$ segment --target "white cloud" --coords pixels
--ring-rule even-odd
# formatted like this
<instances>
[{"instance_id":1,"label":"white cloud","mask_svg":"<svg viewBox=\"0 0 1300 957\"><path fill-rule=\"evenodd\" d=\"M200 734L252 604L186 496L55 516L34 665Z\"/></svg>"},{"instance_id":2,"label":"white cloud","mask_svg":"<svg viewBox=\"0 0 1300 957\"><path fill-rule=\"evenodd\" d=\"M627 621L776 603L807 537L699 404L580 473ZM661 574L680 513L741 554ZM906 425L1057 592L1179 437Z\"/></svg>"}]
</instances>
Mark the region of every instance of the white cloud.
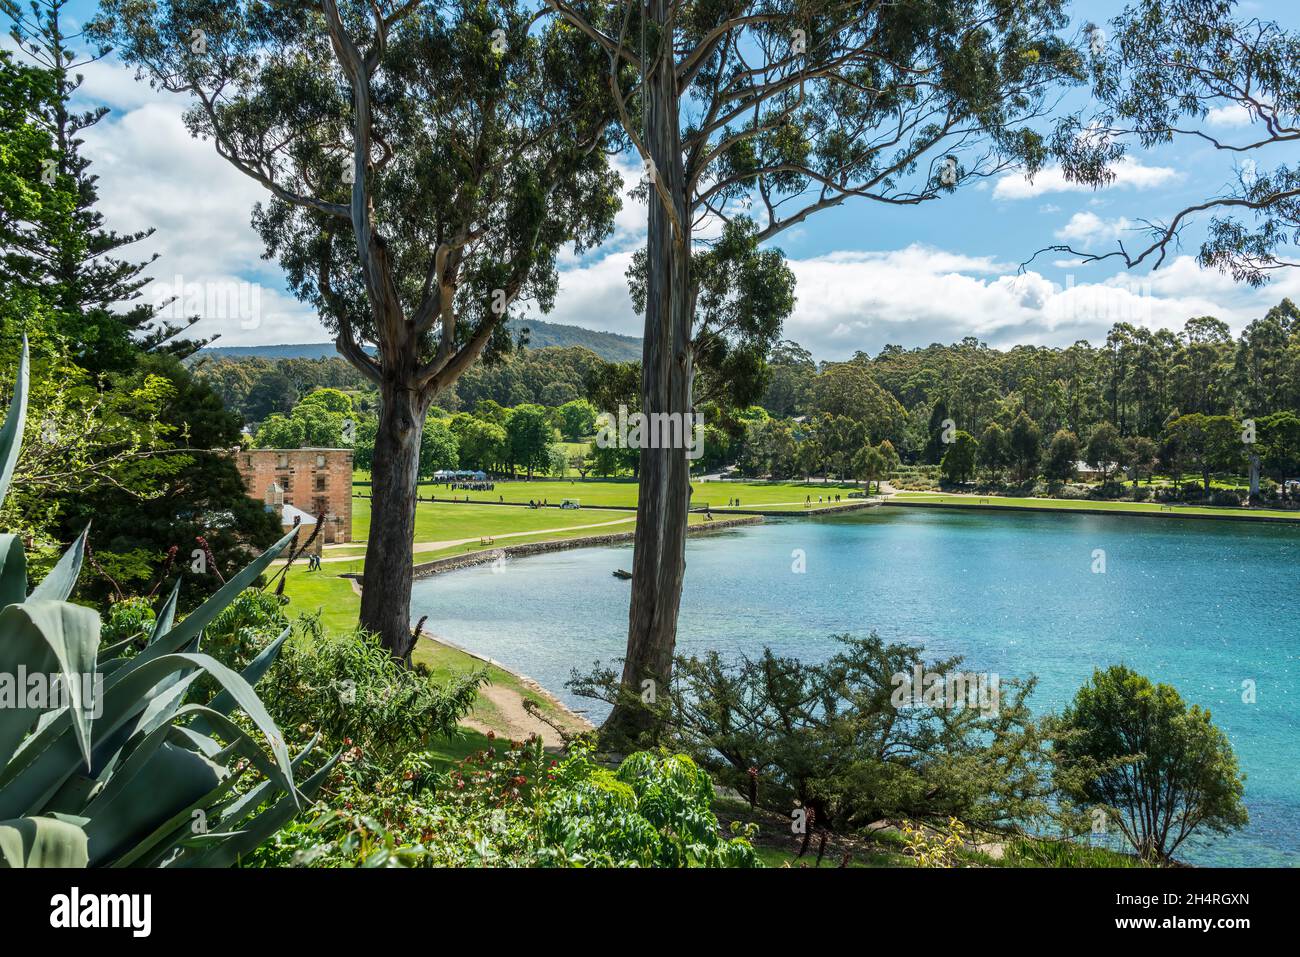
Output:
<instances>
[{"instance_id":1,"label":"white cloud","mask_svg":"<svg viewBox=\"0 0 1300 957\"><path fill-rule=\"evenodd\" d=\"M187 102L180 97L151 90L123 66L104 61L85 66L82 93L88 103L107 103L114 111L83 133L85 155L92 161L91 172L98 176L99 206L108 226L122 233L154 228L155 234L119 252L122 257L142 261L157 252L158 258L145 272L156 280L141 292L150 302L162 302L173 285L190 290L183 298L197 304L203 319L192 331L201 336L221 335L222 345L324 341L331 338L310 308L287 293L282 272L276 264L261 259L265 247L250 224L253 204L266 199L265 191L219 157L211 143L192 138L181 120Z\"/></svg>"},{"instance_id":2,"label":"white cloud","mask_svg":"<svg viewBox=\"0 0 1300 957\"><path fill-rule=\"evenodd\" d=\"M544 317L534 310L525 311L524 317L575 325L599 331L607 331L636 336L643 333L643 320L633 309L626 279L626 272L632 260L632 250L626 250L605 255L591 256L582 264L562 271L555 309Z\"/></svg>"},{"instance_id":3,"label":"white cloud","mask_svg":"<svg viewBox=\"0 0 1300 957\"><path fill-rule=\"evenodd\" d=\"M969 269L956 265L962 258L924 246L915 245L887 253L844 253L790 263L798 278L796 309L784 332L823 359L846 358L859 349L874 353L890 342L910 347L974 336L1003 349L1017 343L1065 346L1081 338L1099 344L1117 321L1150 328L1181 329L1188 318L1213 314L1237 330L1285 296L1300 296L1300 270L1261 290L1251 290L1216 272L1203 271L1191 256L1179 256L1155 273L1104 275L1097 266L1083 267L1059 284L1034 271L989 273L987 260L971 259Z\"/></svg>"},{"instance_id":4,"label":"white cloud","mask_svg":"<svg viewBox=\"0 0 1300 957\"><path fill-rule=\"evenodd\" d=\"M1031 180L1019 174L1009 174L1001 177L997 180L993 193L994 199L1015 200L1035 198L1049 193L1072 192L1092 192L1094 188L1086 184L1067 180L1060 166L1055 165L1043 169ZM1106 188L1148 189L1169 183L1180 175L1171 167L1145 165L1141 160L1131 157L1125 157L1114 165L1115 179Z\"/></svg>"},{"instance_id":5,"label":"white cloud","mask_svg":"<svg viewBox=\"0 0 1300 957\"><path fill-rule=\"evenodd\" d=\"M785 324L784 337L798 341L820 359L846 359L859 349L874 354L891 342L910 348L975 336L993 346L1007 348L1018 343L1066 346L1082 338L1099 345L1115 322L1179 331L1190 317L1216 315L1237 331L1286 295L1300 301L1300 270L1286 274L1264 290L1251 290L1218 273L1201 269L1192 256L1178 256L1153 274L1107 273L1106 266L1062 260L1052 265L1072 271L1060 282L994 259L916 244L887 252L843 251L789 262L797 278L795 311ZM640 336L643 320L632 312L623 274L631 253L610 255L562 273L556 308L548 320Z\"/></svg>"},{"instance_id":6,"label":"white cloud","mask_svg":"<svg viewBox=\"0 0 1300 957\"><path fill-rule=\"evenodd\" d=\"M1248 126L1254 122L1254 116L1250 108L1238 101L1209 110L1205 118L1207 123L1212 126L1227 127L1231 128Z\"/></svg>"},{"instance_id":7,"label":"white cloud","mask_svg":"<svg viewBox=\"0 0 1300 957\"><path fill-rule=\"evenodd\" d=\"M1105 220L1093 213L1084 211L1074 214L1066 224L1055 232L1056 237L1068 243L1088 244L1094 246L1117 240L1135 229L1135 225L1127 218L1121 217L1111 220Z\"/></svg>"}]
</instances>

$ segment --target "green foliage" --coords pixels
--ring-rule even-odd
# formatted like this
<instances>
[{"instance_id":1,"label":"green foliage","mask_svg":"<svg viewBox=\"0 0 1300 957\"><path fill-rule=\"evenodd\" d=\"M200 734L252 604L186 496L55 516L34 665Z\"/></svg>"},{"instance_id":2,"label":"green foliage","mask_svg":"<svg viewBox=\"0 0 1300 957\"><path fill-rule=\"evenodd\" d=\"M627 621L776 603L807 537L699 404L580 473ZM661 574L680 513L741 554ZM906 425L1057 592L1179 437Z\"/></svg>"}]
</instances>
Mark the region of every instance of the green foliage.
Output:
<instances>
[{"instance_id":1,"label":"green foliage","mask_svg":"<svg viewBox=\"0 0 1300 957\"><path fill-rule=\"evenodd\" d=\"M421 478L432 477L438 470L455 470L458 466L460 461L459 442L446 420L435 418L427 418L421 437L418 469Z\"/></svg>"},{"instance_id":2,"label":"green foliage","mask_svg":"<svg viewBox=\"0 0 1300 957\"><path fill-rule=\"evenodd\" d=\"M940 464L943 475L947 481L955 483L965 482L974 472L979 448L979 444L972 435L962 430L958 430L949 444Z\"/></svg>"},{"instance_id":3,"label":"green foliage","mask_svg":"<svg viewBox=\"0 0 1300 957\"><path fill-rule=\"evenodd\" d=\"M254 436L253 445L259 448L340 448L344 443L343 435L344 423L349 416L334 411L327 406L304 399L295 407L290 415L273 414L265 420Z\"/></svg>"},{"instance_id":4,"label":"green foliage","mask_svg":"<svg viewBox=\"0 0 1300 957\"><path fill-rule=\"evenodd\" d=\"M994 421L985 430L980 439L978 458L980 466L996 478L1004 468L1011 464L1011 453L1008 433Z\"/></svg>"},{"instance_id":5,"label":"green foliage","mask_svg":"<svg viewBox=\"0 0 1300 957\"><path fill-rule=\"evenodd\" d=\"M1195 705L1188 707L1174 687L1155 683L1122 665L1095 672L1062 715L1054 744L1057 784L1084 816L1099 807L1143 860L1165 862L1198 830L1223 834L1246 825L1248 818L1242 800L1245 779L1227 736L1212 723L1210 712Z\"/></svg>"},{"instance_id":6,"label":"green foliage","mask_svg":"<svg viewBox=\"0 0 1300 957\"><path fill-rule=\"evenodd\" d=\"M36 569L47 567L93 518L94 572L78 582L78 599L97 601L145 592L172 546L192 548L194 535L205 534L215 559L228 570L240 566L279 536L279 526L246 496L233 463L215 451L238 444L240 423L178 363L201 344L177 336L194 319L164 316L146 300L145 262L131 262L125 252L151 231L118 234L104 226L94 174L81 152L85 131L106 116L106 108L80 106L86 95L78 68L104 52L68 28L65 0L0 1L11 35L36 68L16 64L7 53L0 60L0 244L0 365L16 362L24 334L31 343L31 409L13 494L4 502L0 523L32 540L29 558Z\"/></svg>"},{"instance_id":7,"label":"green foliage","mask_svg":"<svg viewBox=\"0 0 1300 957\"><path fill-rule=\"evenodd\" d=\"M1062 429L1053 436L1044 454L1041 474L1050 481L1063 482L1073 480L1080 454L1078 438L1070 431Z\"/></svg>"},{"instance_id":8,"label":"green foliage","mask_svg":"<svg viewBox=\"0 0 1300 957\"><path fill-rule=\"evenodd\" d=\"M869 492L871 483L879 480L887 473L890 464L887 453L881 448L876 448L869 445L861 450L853 460L852 469L855 476L865 481ZM882 447L887 443L881 442Z\"/></svg>"},{"instance_id":9,"label":"green foliage","mask_svg":"<svg viewBox=\"0 0 1300 957\"><path fill-rule=\"evenodd\" d=\"M429 744L435 736L454 735L458 721L467 714L487 676L485 670L462 673L445 683L436 682L423 667L408 668L395 661L375 636L363 632L333 635L308 625L289 641L265 680L262 693L269 711L286 727L304 726L323 737L330 748L355 747L381 765L397 754Z\"/></svg>"},{"instance_id":10,"label":"green foliage","mask_svg":"<svg viewBox=\"0 0 1300 957\"><path fill-rule=\"evenodd\" d=\"M1098 424L1090 434L1083 454L1086 461L1094 468L1102 471L1107 478L1115 465L1124 461L1126 454L1123 440L1118 430L1112 423L1104 422Z\"/></svg>"},{"instance_id":11,"label":"green foliage","mask_svg":"<svg viewBox=\"0 0 1300 957\"><path fill-rule=\"evenodd\" d=\"M757 867L753 849L742 836L723 841L713 812L714 788L709 776L685 755L642 751L628 756L613 774L595 765L587 752L580 749L556 769L557 794L547 804L541 826L544 849L539 862L574 866L707 867Z\"/></svg>"},{"instance_id":12,"label":"green foliage","mask_svg":"<svg viewBox=\"0 0 1300 957\"><path fill-rule=\"evenodd\" d=\"M370 383L341 357L309 359L301 358L269 359L259 356L228 358L219 352L215 358L205 352L200 355L204 361L195 366L195 373L219 394L226 408L250 422L261 422L273 413L289 414L301 396L319 388L357 390Z\"/></svg>"},{"instance_id":13,"label":"green foliage","mask_svg":"<svg viewBox=\"0 0 1300 957\"><path fill-rule=\"evenodd\" d=\"M124 654L133 648L143 647L152 632L156 617L151 601L143 597L132 597L111 603L101 626L101 640L107 647L127 642L132 643L124 649Z\"/></svg>"},{"instance_id":14,"label":"green foliage","mask_svg":"<svg viewBox=\"0 0 1300 957\"><path fill-rule=\"evenodd\" d=\"M645 752L630 755L616 771L597 765L588 747L577 743L567 756L552 759L537 738L479 750L444 772L430 754L409 753L393 771L373 780L352 763L339 766L332 808L298 820L261 849L253 863L264 866L361 867L425 866L576 867L758 867L747 833L726 840L712 811L713 787L707 776L687 756Z\"/></svg>"},{"instance_id":15,"label":"green foliage","mask_svg":"<svg viewBox=\"0 0 1300 957\"><path fill-rule=\"evenodd\" d=\"M550 464L550 454L555 437L546 409L540 406L528 404L516 407L511 412L506 424L509 461L511 465L525 469L530 479L534 471L546 472Z\"/></svg>"},{"instance_id":16,"label":"green foliage","mask_svg":"<svg viewBox=\"0 0 1300 957\"><path fill-rule=\"evenodd\" d=\"M172 320L139 294L150 280L141 274L150 261L132 263L122 252L152 233L150 229L122 235L104 227L95 175L89 172L90 163L81 153L85 132L110 112L105 106L86 110L71 103L83 99L81 67L108 52L103 47L85 40L65 14L69 0L0 0L0 9L9 21L8 32L49 81L42 92L28 104L28 114L46 135L50 151L48 168L24 170L27 180L41 195L44 215L6 220L29 227L19 244L0 243L6 251L6 275L0 282L36 290L49 306L54 328L65 337L74 363L95 374L131 370L141 350L185 357L203 343L176 337L198 318ZM73 50L70 42L87 43L89 49ZM5 118L0 120L6 139L11 128Z\"/></svg>"},{"instance_id":17,"label":"green foliage","mask_svg":"<svg viewBox=\"0 0 1300 957\"><path fill-rule=\"evenodd\" d=\"M598 410L586 399L577 399L566 403L557 408L555 414L557 425L565 439L571 441L578 441L592 434L595 430L595 421Z\"/></svg>"},{"instance_id":18,"label":"green foliage","mask_svg":"<svg viewBox=\"0 0 1300 957\"><path fill-rule=\"evenodd\" d=\"M887 644L874 635L867 638L840 636L842 650L822 664L808 664L765 651L761 657L725 660L718 654L676 659L672 689L660 690L652 709L658 720L657 742L689 755L723 785L753 797L758 806L787 816L796 805L809 810L817 826L849 833L883 819L908 819L941 824L953 816L970 826L988 830L1010 829L1044 811L1048 787L1041 726L1031 718L1026 701L1034 685L1003 682L975 700L962 698L963 707L948 708L945 701L895 702L901 679L911 679L917 669L941 682L958 677L958 659L925 662L918 647ZM599 667L588 675L576 675L568 685L581 696L629 703L617 670ZM642 742L610 742L634 747Z\"/></svg>"},{"instance_id":19,"label":"green foliage","mask_svg":"<svg viewBox=\"0 0 1300 957\"><path fill-rule=\"evenodd\" d=\"M1041 440L1041 430L1035 421L1022 411L1012 424L1008 438L1008 444L1013 464L1021 480L1031 478L1037 465Z\"/></svg>"},{"instance_id":20,"label":"green foliage","mask_svg":"<svg viewBox=\"0 0 1300 957\"><path fill-rule=\"evenodd\" d=\"M1244 460L1244 448L1241 441L1242 428L1239 422L1230 416L1207 416L1200 413L1193 413L1178 418L1169 425L1161 449L1161 457L1176 475L1188 470L1201 473L1205 495L1209 496L1211 473L1223 469L1239 469Z\"/></svg>"},{"instance_id":21,"label":"green foliage","mask_svg":"<svg viewBox=\"0 0 1300 957\"><path fill-rule=\"evenodd\" d=\"M502 425L467 413L459 413L452 418L449 427L457 442L459 453L459 460L462 467L496 471L504 468L509 456L509 442L506 430Z\"/></svg>"},{"instance_id":22,"label":"green foliage","mask_svg":"<svg viewBox=\"0 0 1300 957\"><path fill-rule=\"evenodd\" d=\"M291 760L281 733L251 688L280 647L278 641L240 675L196 648L202 630L288 545L288 535L177 624L175 588L150 627L143 650L130 655L137 637L127 619L143 620L138 611L124 612L116 626L132 630L122 642L101 648L101 621L96 611L67 602L81 567L85 537L80 537L29 595L22 543L10 534L0 536L0 823L0 858L7 867L74 866L223 866L249 852L296 813L303 795L312 794L330 768L329 762L298 791L292 772L310 753L314 742ZM7 493L19 452L28 395L28 367L24 351L13 400L0 435L0 499ZM32 675L43 678L47 687L36 697L30 693ZM199 694L199 679L214 686L216 694ZM261 783L244 781L245 771L260 771Z\"/></svg>"},{"instance_id":23,"label":"green foliage","mask_svg":"<svg viewBox=\"0 0 1300 957\"><path fill-rule=\"evenodd\" d=\"M810 411L845 417L861 425L872 442L888 439L896 443L900 442L905 414L903 407L877 383L864 363L853 361L842 363L829 364L809 382L808 405Z\"/></svg>"}]
</instances>

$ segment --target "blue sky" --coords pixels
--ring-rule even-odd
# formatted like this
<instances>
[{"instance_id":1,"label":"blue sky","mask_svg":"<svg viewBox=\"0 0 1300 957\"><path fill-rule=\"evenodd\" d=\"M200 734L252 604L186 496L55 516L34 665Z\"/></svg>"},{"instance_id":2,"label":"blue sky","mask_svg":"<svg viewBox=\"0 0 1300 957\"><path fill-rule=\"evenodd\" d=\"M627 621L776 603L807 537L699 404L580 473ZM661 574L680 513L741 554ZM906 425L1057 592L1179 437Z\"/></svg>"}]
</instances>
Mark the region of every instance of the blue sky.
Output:
<instances>
[{"instance_id":1,"label":"blue sky","mask_svg":"<svg viewBox=\"0 0 1300 957\"><path fill-rule=\"evenodd\" d=\"M1216 315L1238 329L1285 295L1300 300L1300 275L1284 274L1263 290L1253 291L1197 267L1192 259L1200 232L1188 231L1182 251L1157 272L1126 273L1110 264L1079 265L1047 253L1021 275L1017 267L1041 247L1065 240L1089 249L1112 244L1117 236L1136 241L1135 220L1166 218L1189 203L1220 193L1235 176L1232 157L1186 141L1174 147L1134 152L1114 185L1101 191L1071 189L1049 169L1030 184L1017 175L994 178L917 208L855 202L816 215L778 239L798 278L798 303L784 334L808 347L818 359L841 359L860 349L874 354L887 343L915 346L973 335L1001 348L1017 343L1067 345L1081 337L1100 342L1113 321L1177 328L1190 316ZM110 226L123 231L154 226L158 232L138 248L159 254L151 297L181 292L178 308L196 304L195 294L209 297L201 311L216 313L199 327L228 345L324 341L328 337L308 308L287 294L278 267L261 259L262 246L249 225L249 212L263 191L218 159L210 143L193 141L180 123L183 99L154 92L111 58L86 70L85 99L113 107L113 112L85 136ZM645 207L627 202L612 240L583 259L565 261L556 308L546 319L637 335L642 321L632 311L622 274L644 235ZM1239 12L1300 26L1300 15L1290 3L1241 3ZM1075 23L1105 22L1123 5L1108 1L1075 3ZM1239 136L1248 132L1240 116L1224 115L1216 132ZM1261 168L1298 158L1279 148L1257 158ZM88 1L73 8L83 15L94 8Z\"/></svg>"}]
</instances>

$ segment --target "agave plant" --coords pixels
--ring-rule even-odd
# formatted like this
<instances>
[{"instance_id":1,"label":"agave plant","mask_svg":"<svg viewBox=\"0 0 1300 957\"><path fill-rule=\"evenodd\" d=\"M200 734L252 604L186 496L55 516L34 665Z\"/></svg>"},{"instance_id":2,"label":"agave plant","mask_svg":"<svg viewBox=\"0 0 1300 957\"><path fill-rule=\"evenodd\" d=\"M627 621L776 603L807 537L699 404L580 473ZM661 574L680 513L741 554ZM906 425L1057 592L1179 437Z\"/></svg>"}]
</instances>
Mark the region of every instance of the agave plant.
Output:
<instances>
[{"instance_id":1,"label":"agave plant","mask_svg":"<svg viewBox=\"0 0 1300 957\"><path fill-rule=\"evenodd\" d=\"M290 532L179 623L175 621L179 581L162 607L143 650L131 655L131 640L101 650L99 614L67 601L81 569L85 532L29 595L23 544L15 535L0 535L0 680L8 676L13 690L20 676L58 676L63 694L40 701L23 694L0 700L0 862L9 866L230 866L285 824L318 789L334 763L331 758L298 789L293 776L317 741L291 759L281 733L251 687L271 665L288 635L287 629L239 674L197 649L203 628L290 543ZM28 350L25 342L15 389L0 436L0 502L7 494L18 456L25 419L28 388ZM191 700L204 674L220 689L203 703ZM237 708L249 719L242 726L230 717Z\"/></svg>"}]
</instances>

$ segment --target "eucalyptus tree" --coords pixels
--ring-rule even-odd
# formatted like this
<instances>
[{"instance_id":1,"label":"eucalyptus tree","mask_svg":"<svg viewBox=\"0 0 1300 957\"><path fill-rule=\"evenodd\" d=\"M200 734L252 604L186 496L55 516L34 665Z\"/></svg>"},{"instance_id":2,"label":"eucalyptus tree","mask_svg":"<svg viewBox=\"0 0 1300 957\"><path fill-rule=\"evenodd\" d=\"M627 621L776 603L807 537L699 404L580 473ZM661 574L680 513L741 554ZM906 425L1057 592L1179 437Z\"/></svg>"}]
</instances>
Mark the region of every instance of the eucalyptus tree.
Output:
<instances>
[{"instance_id":1,"label":"eucalyptus tree","mask_svg":"<svg viewBox=\"0 0 1300 957\"><path fill-rule=\"evenodd\" d=\"M1108 178L1133 143L1148 148L1172 144L1186 150L1207 146L1225 157L1235 170L1222 190L1170 211L1166 218L1148 221L1129 243L1117 242L1115 248L1077 249L1067 245L1048 248L1092 261L1113 260L1126 266L1159 268L1178 247L1185 232L1198 220L1206 228L1196 256L1201 265L1229 273L1235 280L1258 287L1277 271L1296 265L1296 237L1300 224L1300 166L1274 160L1300 139L1300 34L1272 21L1240 13L1235 0L1138 0L1107 24L1088 24L1090 63L1099 110L1080 124L1072 152L1063 165L1067 178L1078 175L1090 181Z\"/></svg>"},{"instance_id":2,"label":"eucalyptus tree","mask_svg":"<svg viewBox=\"0 0 1300 957\"><path fill-rule=\"evenodd\" d=\"M556 255L571 246L580 252L609 232L617 205L616 179L606 160L610 107L598 50L577 31L556 22L539 24L537 12L513 0L254 2L211 0L104 0L94 31L156 86L193 97L185 119L192 133L211 140L220 156L265 189L269 197L253 214L269 255L279 260L295 293L318 309L341 354L377 387L381 399L372 462L373 511L359 620L401 658L410 640L409 609L417 475L424 417L435 400L476 360L509 351L505 320L526 301L549 310L557 288Z\"/></svg>"},{"instance_id":3,"label":"eucalyptus tree","mask_svg":"<svg viewBox=\"0 0 1300 957\"><path fill-rule=\"evenodd\" d=\"M698 337L693 257L699 237L739 227L759 246L818 212L857 198L898 207L924 203L1016 162L1036 169L1048 151L1048 141L1030 129L1030 121L1042 114L1047 89L1062 77L1080 78L1084 60L1055 33L1065 25L1061 0L852 0L615 0L548 0L559 16L581 29L610 58L609 80L624 131L644 165L648 210L642 407L646 413L690 413ZM624 687L632 691L669 678L684 569L684 543L690 492L687 462L681 450L643 449ZM637 695L631 695L610 715L610 727L637 730L650 720Z\"/></svg>"}]
</instances>

